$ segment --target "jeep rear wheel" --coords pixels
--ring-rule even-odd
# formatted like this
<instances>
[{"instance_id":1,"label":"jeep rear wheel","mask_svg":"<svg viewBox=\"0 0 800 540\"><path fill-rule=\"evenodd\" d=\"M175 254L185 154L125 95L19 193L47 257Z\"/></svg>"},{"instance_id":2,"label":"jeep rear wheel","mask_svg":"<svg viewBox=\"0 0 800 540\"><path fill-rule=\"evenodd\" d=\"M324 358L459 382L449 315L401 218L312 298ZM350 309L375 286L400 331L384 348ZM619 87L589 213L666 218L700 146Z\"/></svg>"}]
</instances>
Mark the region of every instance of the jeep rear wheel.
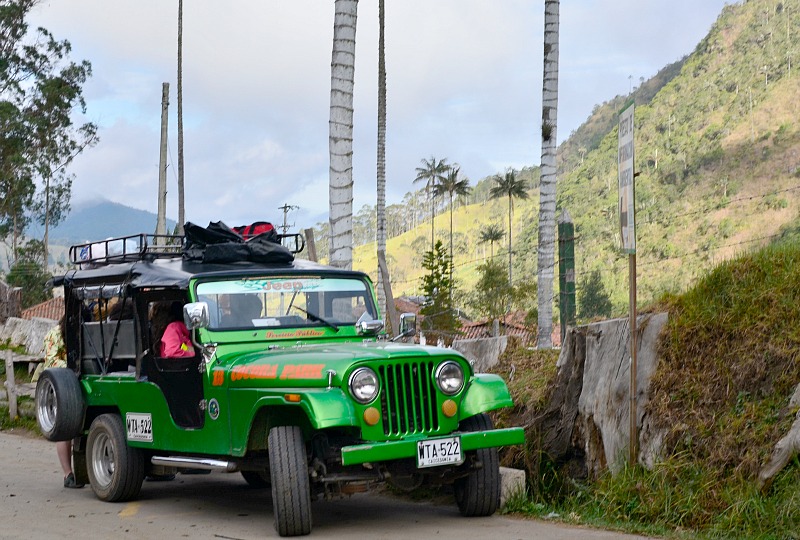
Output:
<instances>
[{"instance_id":1,"label":"jeep rear wheel","mask_svg":"<svg viewBox=\"0 0 800 540\"><path fill-rule=\"evenodd\" d=\"M139 494L145 475L143 454L139 449L128 446L121 418L115 414L103 414L95 419L90 427L87 444L87 456L88 474L92 489L99 499L109 502L114 502L131 500Z\"/></svg>"},{"instance_id":2,"label":"jeep rear wheel","mask_svg":"<svg viewBox=\"0 0 800 540\"><path fill-rule=\"evenodd\" d=\"M82 432L85 404L77 376L72 370L65 368L50 368L43 371L37 383L35 396L37 422L45 438L53 442L70 440Z\"/></svg>"},{"instance_id":3,"label":"jeep rear wheel","mask_svg":"<svg viewBox=\"0 0 800 540\"><path fill-rule=\"evenodd\" d=\"M305 448L301 429L297 426L278 426L269 430L268 443L275 528L280 536L295 536L310 534L312 525L309 474Z\"/></svg>"},{"instance_id":4,"label":"jeep rear wheel","mask_svg":"<svg viewBox=\"0 0 800 540\"><path fill-rule=\"evenodd\" d=\"M465 477L457 479L454 483L455 499L461 514L468 517L479 516L489 516L495 513L499 506L501 486L498 452L497 448L484 448L468 454L467 459L476 459L481 465ZM487 414L480 414L463 420L460 425L460 431L472 432L489 430L493 429L493 423Z\"/></svg>"}]
</instances>

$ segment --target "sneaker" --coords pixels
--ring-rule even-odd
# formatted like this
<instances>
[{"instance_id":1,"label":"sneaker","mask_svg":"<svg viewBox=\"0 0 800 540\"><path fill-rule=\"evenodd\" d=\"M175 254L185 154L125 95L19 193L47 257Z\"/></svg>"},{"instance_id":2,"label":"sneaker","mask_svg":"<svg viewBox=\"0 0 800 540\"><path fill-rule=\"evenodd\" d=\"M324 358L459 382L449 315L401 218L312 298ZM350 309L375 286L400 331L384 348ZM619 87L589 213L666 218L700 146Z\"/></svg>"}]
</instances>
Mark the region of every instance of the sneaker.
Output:
<instances>
[{"instance_id":1,"label":"sneaker","mask_svg":"<svg viewBox=\"0 0 800 540\"><path fill-rule=\"evenodd\" d=\"M77 482L75 478L74 473L69 473L64 479L64 488L82 488L85 484Z\"/></svg>"}]
</instances>

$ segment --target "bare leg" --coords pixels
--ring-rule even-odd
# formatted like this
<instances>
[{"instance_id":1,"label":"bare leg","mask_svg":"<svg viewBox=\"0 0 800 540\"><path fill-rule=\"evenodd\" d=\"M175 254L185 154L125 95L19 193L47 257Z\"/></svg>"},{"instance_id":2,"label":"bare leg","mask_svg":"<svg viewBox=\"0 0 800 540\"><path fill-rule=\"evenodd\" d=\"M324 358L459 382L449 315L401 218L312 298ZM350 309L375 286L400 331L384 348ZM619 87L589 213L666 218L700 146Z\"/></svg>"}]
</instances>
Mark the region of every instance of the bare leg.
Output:
<instances>
[{"instance_id":1,"label":"bare leg","mask_svg":"<svg viewBox=\"0 0 800 540\"><path fill-rule=\"evenodd\" d=\"M71 439L66 441L62 441L56 442L57 455L65 477L71 473L72 473L71 458L72 448L72 443Z\"/></svg>"}]
</instances>

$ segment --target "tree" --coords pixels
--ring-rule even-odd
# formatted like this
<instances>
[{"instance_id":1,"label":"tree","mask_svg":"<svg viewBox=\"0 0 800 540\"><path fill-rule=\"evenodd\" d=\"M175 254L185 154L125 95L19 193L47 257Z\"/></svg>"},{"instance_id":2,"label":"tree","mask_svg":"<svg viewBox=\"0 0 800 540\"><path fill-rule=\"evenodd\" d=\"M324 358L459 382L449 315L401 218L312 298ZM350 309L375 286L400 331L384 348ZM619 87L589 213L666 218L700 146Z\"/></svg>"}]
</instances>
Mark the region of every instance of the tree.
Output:
<instances>
[{"instance_id":1,"label":"tree","mask_svg":"<svg viewBox=\"0 0 800 540\"><path fill-rule=\"evenodd\" d=\"M380 308L386 319L390 334L394 332L399 325L394 304L390 278L386 258L386 221L385 202L386 180L385 168L386 130L386 78L385 55L385 0L379 0L378 90L378 115L377 154L377 203L376 207L377 221L377 236L376 240L378 265L378 297Z\"/></svg>"},{"instance_id":2,"label":"tree","mask_svg":"<svg viewBox=\"0 0 800 540\"><path fill-rule=\"evenodd\" d=\"M454 197L462 197L470 194L471 189L467 178L463 178L459 179L460 168L456 165L450 167L447 173L441 181L434 186L434 192L436 196L447 194L449 197L449 206L450 224L449 235L450 267L451 273L450 278L451 284L453 281L452 273L454 264L453 261L453 213ZM452 296L452 289L450 292Z\"/></svg>"},{"instance_id":3,"label":"tree","mask_svg":"<svg viewBox=\"0 0 800 540\"><path fill-rule=\"evenodd\" d=\"M490 260L478 266L478 281L473 291L468 297L467 305L481 315L487 317L490 321L504 319L508 311L509 306L527 311L531 311L531 304L536 296L536 287L533 282L523 281L515 285L511 285L508 280L508 276L500 262Z\"/></svg>"},{"instance_id":4,"label":"tree","mask_svg":"<svg viewBox=\"0 0 800 540\"><path fill-rule=\"evenodd\" d=\"M490 191L490 198L508 197L508 223L509 227L508 234L508 282L513 285L512 272L512 230L513 198L528 199L525 182L517 177L516 172L512 169L508 169L504 176L496 175L493 178L494 184Z\"/></svg>"},{"instance_id":5,"label":"tree","mask_svg":"<svg viewBox=\"0 0 800 540\"><path fill-rule=\"evenodd\" d=\"M508 275L501 263L491 260L477 266L478 282L468 298L467 305L481 315L487 317L490 321L503 318L512 301L513 289L508 280Z\"/></svg>"},{"instance_id":6,"label":"tree","mask_svg":"<svg viewBox=\"0 0 800 540\"><path fill-rule=\"evenodd\" d=\"M490 243L491 253L491 260L494 257L493 244L500 241L505 236L505 232L500 224L490 224L480 232L479 242L484 243Z\"/></svg>"},{"instance_id":7,"label":"tree","mask_svg":"<svg viewBox=\"0 0 800 540\"><path fill-rule=\"evenodd\" d=\"M578 289L579 295L578 317L584 320L588 320L597 317L610 317L612 314L612 306L609 295L605 290L599 270L594 270L588 275L590 276L581 282Z\"/></svg>"},{"instance_id":8,"label":"tree","mask_svg":"<svg viewBox=\"0 0 800 540\"><path fill-rule=\"evenodd\" d=\"M559 0L545 0L542 117L541 133L542 137L538 256L538 324L537 347L541 349L552 348L553 283L554 275L555 231L556 188L556 153L557 131L558 80L559 38Z\"/></svg>"},{"instance_id":9,"label":"tree","mask_svg":"<svg viewBox=\"0 0 800 540\"><path fill-rule=\"evenodd\" d=\"M67 41L57 41L47 29L39 28L30 39L25 18L39 0L8 0L0 8L0 118L0 190L4 195L0 203L0 237L12 236L13 258L17 257L18 238L32 216L48 229L69 210L71 178L65 171L74 158L86 148L98 142L94 123L75 124L72 113L77 109L84 114L86 109L82 88L91 73L91 64L87 61L76 63L68 60L72 45ZM47 259L47 232L43 245L44 261Z\"/></svg>"},{"instance_id":10,"label":"tree","mask_svg":"<svg viewBox=\"0 0 800 540\"><path fill-rule=\"evenodd\" d=\"M30 240L24 246L19 246L16 260L10 267L6 280L9 285L22 288L21 304L23 309L38 304L51 297L49 282L52 276L47 270L44 257L44 243L38 240Z\"/></svg>"},{"instance_id":11,"label":"tree","mask_svg":"<svg viewBox=\"0 0 800 540\"><path fill-rule=\"evenodd\" d=\"M443 180L450 167L446 162L446 159L437 159L432 156L429 160L421 159L422 166L416 168L416 176L413 182L415 183L425 181L425 189L431 205L431 251L435 250L435 231L434 227L435 213L435 193L434 188L436 184Z\"/></svg>"},{"instance_id":12,"label":"tree","mask_svg":"<svg viewBox=\"0 0 800 540\"><path fill-rule=\"evenodd\" d=\"M331 67L331 91L329 129L330 176L329 195L330 249L330 265L348 269L352 267L352 243L353 164L353 98L355 55L355 44L358 0L335 0L335 9L333 47Z\"/></svg>"},{"instance_id":13,"label":"tree","mask_svg":"<svg viewBox=\"0 0 800 540\"><path fill-rule=\"evenodd\" d=\"M49 262L49 227L51 223L58 224L66 216L70 209L70 200L73 175L67 175L63 169L56 172L54 177L45 178L43 189L33 201L31 208L39 223L44 225L43 250L43 258L46 268Z\"/></svg>"},{"instance_id":14,"label":"tree","mask_svg":"<svg viewBox=\"0 0 800 540\"><path fill-rule=\"evenodd\" d=\"M438 341L440 339L446 344L450 344L457 335L459 326L459 322L452 304L452 297L450 292L453 288L451 266L450 259L440 239L434 246L434 250L425 252L422 267L429 272L422 277L422 289L428 300L420 312L425 317L421 326L428 338Z\"/></svg>"}]
</instances>

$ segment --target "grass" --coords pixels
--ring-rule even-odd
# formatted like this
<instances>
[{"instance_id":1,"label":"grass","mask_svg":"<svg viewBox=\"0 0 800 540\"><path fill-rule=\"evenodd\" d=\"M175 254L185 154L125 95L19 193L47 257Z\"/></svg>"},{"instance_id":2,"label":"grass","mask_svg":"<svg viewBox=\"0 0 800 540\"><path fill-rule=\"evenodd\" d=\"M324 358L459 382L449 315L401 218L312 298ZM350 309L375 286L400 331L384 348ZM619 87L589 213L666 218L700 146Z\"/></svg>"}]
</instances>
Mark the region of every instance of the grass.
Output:
<instances>
[{"instance_id":1,"label":"grass","mask_svg":"<svg viewBox=\"0 0 800 540\"><path fill-rule=\"evenodd\" d=\"M0 405L0 431L11 431L18 430L30 434L34 434L38 435L39 431L35 418L20 416L15 419L10 419L8 405ZM14 378L17 383L24 382L30 382L31 376L27 370L27 365L15 365L14 370ZM11 346L8 341L0 342L0 350L10 350L24 355L25 351L24 346ZM18 410L20 405L24 407L27 402L31 402L33 400L26 396L20 396L17 398ZM4 383L6 380L6 375L5 362L0 362L0 377Z\"/></svg>"},{"instance_id":2,"label":"grass","mask_svg":"<svg viewBox=\"0 0 800 540\"><path fill-rule=\"evenodd\" d=\"M512 499L504 511L634 533L680 538L800 539L800 460L796 456L765 491L757 489L757 471L766 463L777 441L787 433L799 410L788 403L800 377L800 238L788 235L784 241L721 264L703 277L685 294L664 296L651 310L670 312L669 322L659 344L659 365L651 383L651 400L647 411L667 433L661 455L666 456L651 471L639 466L625 469L613 476L609 473L591 481L576 481L536 452L536 441L529 440L524 451L529 478L529 496ZM549 374L554 374L554 356L538 366L541 376L536 381L507 379L515 402L532 404L528 413L515 412L517 420L532 417L546 402ZM532 367L542 358L530 360Z\"/></svg>"},{"instance_id":3,"label":"grass","mask_svg":"<svg viewBox=\"0 0 800 540\"><path fill-rule=\"evenodd\" d=\"M35 418L24 416L20 416L14 420L10 418L8 406L0 405L0 431L15 431L23 433L27 435L39 435L39 430ZM24 398L19 398L19 402L22 402Z\"/></svg>"}]
</instances>

